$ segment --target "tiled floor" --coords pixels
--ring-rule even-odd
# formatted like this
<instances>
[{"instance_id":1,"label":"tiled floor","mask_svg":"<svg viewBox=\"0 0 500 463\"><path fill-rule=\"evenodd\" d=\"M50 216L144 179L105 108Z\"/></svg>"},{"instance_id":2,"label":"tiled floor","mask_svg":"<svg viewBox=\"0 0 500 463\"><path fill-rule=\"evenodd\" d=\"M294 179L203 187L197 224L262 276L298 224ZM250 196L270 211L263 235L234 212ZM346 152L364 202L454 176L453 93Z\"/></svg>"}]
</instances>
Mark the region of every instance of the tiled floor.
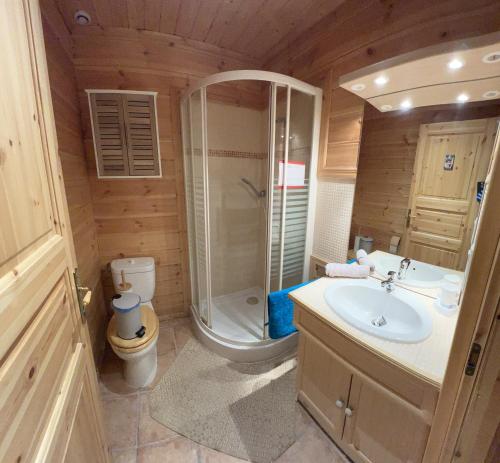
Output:
<instances>
[{"instance_id":1,"label":"tiled floor","mask_svg":"<svg viewBox=\"0 0 500 463\"><path fill-rule=\"evenodd\" d=\"M103 401L105 419L112 456L115 463L241 463L245 461L202 446L176 433L160 424L150 417L148 395L150 391L169 367L188 339L193 336L190 319L181 319L160 324L160 335L158 345L158 374L151 388L137 391L128 387L121 377L121 366L119 360L110 349L106 351L101 371L100 385ZM325 463L344 463L348 461L309 416L304 411L301 417L298 440L275 463L300 463L304 462Z\"/></svg>"}]
</instances>

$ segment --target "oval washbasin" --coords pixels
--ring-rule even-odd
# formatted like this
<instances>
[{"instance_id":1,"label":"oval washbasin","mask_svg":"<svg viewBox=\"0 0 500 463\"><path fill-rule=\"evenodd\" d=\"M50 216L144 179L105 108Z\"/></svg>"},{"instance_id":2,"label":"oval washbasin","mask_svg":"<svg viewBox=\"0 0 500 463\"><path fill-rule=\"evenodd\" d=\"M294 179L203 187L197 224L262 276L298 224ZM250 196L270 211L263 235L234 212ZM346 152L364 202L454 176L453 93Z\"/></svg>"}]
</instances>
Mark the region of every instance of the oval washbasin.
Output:
<instances>
[{"instance_id":1,"label":"oval washbasin","mask_svg":"<svg viewBox=\"0 0 500 463\"><path fill-rule=\"evenodd\" d=\"M432 333L432 320L425 306L411 293L400 288L396 288L392 293L387 293L385 289L380 286L380 282L373 280L339 280L334 282L325 291L325 299L329 307L338 315L348 323L363 331L378 337L403 343L414 343L422 341Z\"/></svg>"}]
</instances>

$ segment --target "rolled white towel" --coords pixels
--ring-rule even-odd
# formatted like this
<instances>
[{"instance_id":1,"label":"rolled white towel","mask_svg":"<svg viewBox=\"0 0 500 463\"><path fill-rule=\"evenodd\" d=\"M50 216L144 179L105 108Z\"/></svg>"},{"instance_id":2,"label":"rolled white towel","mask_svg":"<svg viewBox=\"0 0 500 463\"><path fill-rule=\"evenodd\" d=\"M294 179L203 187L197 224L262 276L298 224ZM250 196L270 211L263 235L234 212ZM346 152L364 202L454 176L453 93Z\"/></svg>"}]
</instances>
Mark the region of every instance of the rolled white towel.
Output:
<instances>
[{"instance_id":1,"label":"rolled white towel","mask_svg":"<svg viewBox=\"0 0 500 463\"><path fill-rule=\"evenodd\" d=\"M334 263L330 263L325 266L326 275L330 277L337 277L360 278L364 278L368 277L370 273L370 269L367 265L347 264Z\"/></svg>"},{"instance_id":2,"label":"rolled white towel","mask_svg":"<svg viewBox=\"0 0 500 463\"><path fill-rule=\"evenodd\" d=\"M361 249L359 249L356 253L356 258L359 265L365 265L369 267L371 272L375 271L375 265L373 261L369 258L365 250Z\"/></svg>"}]
</instances>

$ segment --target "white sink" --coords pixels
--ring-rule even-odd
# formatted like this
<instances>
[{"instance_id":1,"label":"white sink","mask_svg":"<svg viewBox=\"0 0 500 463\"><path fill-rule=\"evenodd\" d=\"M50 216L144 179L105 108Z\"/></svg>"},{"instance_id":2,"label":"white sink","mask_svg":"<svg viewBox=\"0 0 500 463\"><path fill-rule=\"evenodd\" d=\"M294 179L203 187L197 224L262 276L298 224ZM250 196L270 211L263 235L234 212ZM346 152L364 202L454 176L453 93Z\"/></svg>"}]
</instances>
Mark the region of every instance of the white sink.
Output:
<instances>
[{"instance_id":1,"label":"white sink","mask_svg":"<svg viewBox=\"0 0 500 463\"><path fill-rule=\"evenodd\" d=\"M442 285L444 276L448 274L462 274L452 270L418 261L412 259L404 278L400 280L396 278L394 282L413 287L426 288L437 288ZM370 259L375 263L376 271L380 276L386 277L389 271L394 271L398 272L402 257L381 252L377 252L370 255Z\"/></svg>"},{"instance_id":2,"label":"white sink","mask_svg":"<svg viewBox=\"0 0 500 463\"><path fill-rule=\"evenodd\" d=\"M325 291L325 299L329 307L346 322L363 331L378 337L402 343L417 343L427 338L432 333L432 320L425 307L416 296L406 290L396 287L392 293L387 293L378 280L371 279L361 280L351 280L339 279L331 284Z\"/></svg>"}]
</instances>

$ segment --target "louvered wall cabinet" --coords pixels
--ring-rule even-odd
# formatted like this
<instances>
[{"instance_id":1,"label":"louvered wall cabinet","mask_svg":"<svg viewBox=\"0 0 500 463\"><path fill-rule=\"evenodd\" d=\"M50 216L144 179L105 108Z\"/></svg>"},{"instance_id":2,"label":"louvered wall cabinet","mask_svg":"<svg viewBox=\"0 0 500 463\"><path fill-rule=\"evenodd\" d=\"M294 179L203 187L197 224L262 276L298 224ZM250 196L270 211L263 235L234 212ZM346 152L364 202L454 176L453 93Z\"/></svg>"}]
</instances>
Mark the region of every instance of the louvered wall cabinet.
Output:
<instances>
[{"instance_id":1,"label":"louvered wall cabinet","mask_svg":"<svg viewBox=\"0 0 500 463\"><path fill-rule=\"evenodd\" d=\"M97 90L87 90L89 101L98 178L146 177L161 177L161 172L156 107L156 92Z\"/></svg>"}]
</instances>

